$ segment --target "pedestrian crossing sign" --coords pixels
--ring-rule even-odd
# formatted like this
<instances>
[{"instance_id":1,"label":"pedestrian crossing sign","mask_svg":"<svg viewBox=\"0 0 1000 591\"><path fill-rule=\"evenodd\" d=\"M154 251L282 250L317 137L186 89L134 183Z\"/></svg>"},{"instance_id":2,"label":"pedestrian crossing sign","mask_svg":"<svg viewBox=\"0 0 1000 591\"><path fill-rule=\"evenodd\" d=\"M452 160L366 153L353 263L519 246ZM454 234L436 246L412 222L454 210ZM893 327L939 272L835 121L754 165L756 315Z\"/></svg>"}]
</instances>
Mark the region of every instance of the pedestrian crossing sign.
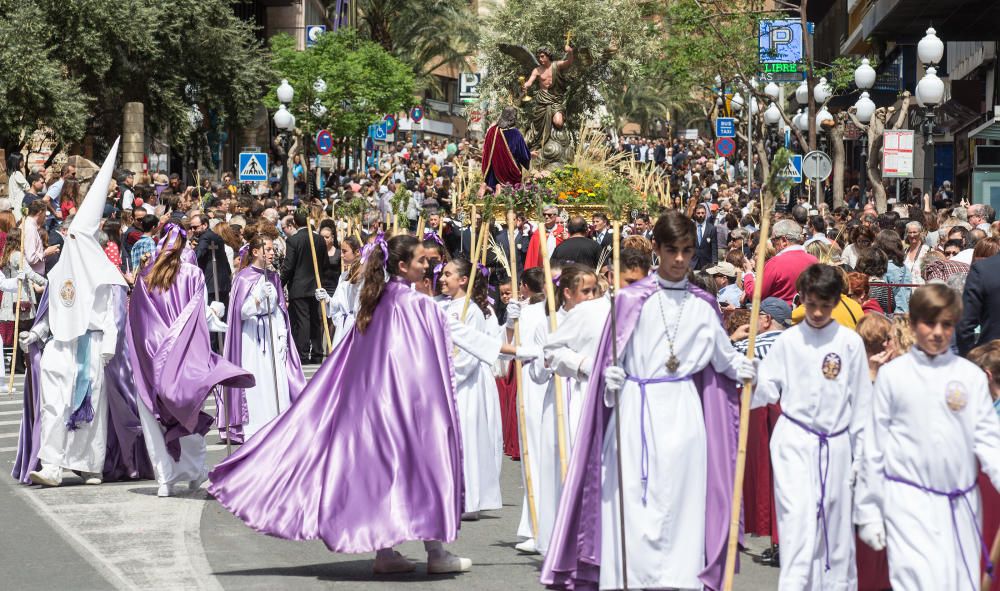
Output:
<instances>
[{"instance_id":1,"label":"pedestrian crossing sign","mask_svg":"<svg viewBox=\"0 0 1000 591\"><path fill-rule=\"evenodd\" d=\"M796 154L797 155L792 155L784 169L777 174L779 178L792 180L795 183L801 183L803 178L802 173L802 155Z\"/></svg>"},{"instance_id":2,"label":"pedestrian crossing sign","mask_svg":"<svg viewBox=\"0 0 1000 591\"><path fill-rule=\"evenodd\" d=\"M255 182L267 180L268 160L268 156L266 153L254 152L243 152L239 154L239 182Z\"/></svg>"}]
</instances>

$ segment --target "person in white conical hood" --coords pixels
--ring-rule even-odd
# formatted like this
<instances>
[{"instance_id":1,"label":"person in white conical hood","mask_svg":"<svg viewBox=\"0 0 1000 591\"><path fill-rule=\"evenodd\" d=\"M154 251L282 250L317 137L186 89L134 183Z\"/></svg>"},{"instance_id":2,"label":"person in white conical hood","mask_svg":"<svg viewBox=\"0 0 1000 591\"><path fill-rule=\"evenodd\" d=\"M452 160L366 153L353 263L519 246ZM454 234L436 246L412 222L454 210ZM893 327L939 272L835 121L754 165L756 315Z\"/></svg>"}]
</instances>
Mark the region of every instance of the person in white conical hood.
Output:
<instances>
[{"instance_id":1,"label":"person in white conical hood","mask_svg":"<svg viewBox=\"0 0 1000 591\"><path fill-rule=\"evenodd\" d=\"M104 365L114 356L119 336L114 313L127 285L122 273L106 256L97 239L120 140L116 140L71 224L58 262L49 274L49 302L47 318L36 321L35 326L19 335L21 347L46 340L40 363L40 469L30 473L31 482L47 486L61 485L63 468L75 471L89 484L101 484L105 457L108 416L108 405L104 390Z\"/></svg>"}]
</instances>

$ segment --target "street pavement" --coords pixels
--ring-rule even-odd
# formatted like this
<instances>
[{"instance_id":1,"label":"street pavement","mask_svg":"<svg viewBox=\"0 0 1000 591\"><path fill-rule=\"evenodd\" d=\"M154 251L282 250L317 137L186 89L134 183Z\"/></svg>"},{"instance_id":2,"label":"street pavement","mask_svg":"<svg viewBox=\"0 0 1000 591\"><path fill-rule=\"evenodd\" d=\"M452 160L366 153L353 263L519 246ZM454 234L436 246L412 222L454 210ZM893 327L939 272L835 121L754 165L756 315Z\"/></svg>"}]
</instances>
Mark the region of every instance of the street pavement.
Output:
<instances>
[{"instance_id":1,"label":"street pavement","mask_svg":"<svg viewBox=\"0 0 1000 591\"><path fill-rule=\"evenodd\" d=\"M396 588L401 582L409 590L488 590L539 589L540 557L522 555L513 548L523 492L519 464L505 458L502 474L503 510L487 512L479 522L464 522L457 541L448 549L474 561L471 573L429 577L426 573L426 557L421 543L408 543L396 548L419 564L416 573L390 577L371 575L372 554L342 555L330 553L321 542L292 542L257 534L214 502L204 489L191 492L182 489L178 496L165 499L156 497L156 483L143 481L86 486L70 473L65 473L63 486L52 490L20 485L10 478L21 415L22 376L15 376L15 397L0 393L0 501L0 568L4 575L0 588L33 591L69 588L79 591L129 590L188 591L315 589L378 590ZM750 539L735 586L736 590L770 590L777 587L778 569L758 565L751 559L767 546L767 539ZM226 453L214 434L209 436L209 465L215 465ZM319 367L305 366L308 379ZM216 413L211 398L205 410Z\"/></svg>"}]
</instances>

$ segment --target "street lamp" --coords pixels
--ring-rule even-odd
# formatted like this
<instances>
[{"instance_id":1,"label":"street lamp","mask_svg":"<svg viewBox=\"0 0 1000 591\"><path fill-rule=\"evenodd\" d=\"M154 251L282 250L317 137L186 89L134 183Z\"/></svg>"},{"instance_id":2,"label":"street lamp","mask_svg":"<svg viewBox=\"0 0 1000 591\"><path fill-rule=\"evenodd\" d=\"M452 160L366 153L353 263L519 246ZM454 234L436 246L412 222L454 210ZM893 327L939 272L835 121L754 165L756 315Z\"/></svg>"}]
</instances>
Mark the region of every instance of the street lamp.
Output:
<instances>
[{"instance_id":1,"label":"street lamp","mask_svg":"<svg viewBox=\"0 0 1000 591\"><path fill-rule=\"evenodd\" d=\"M738 92L731 97L730 101L730 105L734 113L740 113L744 105L744 100L741 94Z\"/></svg>"},{"instance_id":2,"label":"street lamp","mask_svg":"<svg viewBox=\"0 0 1000 591\"><path fill-rule=\"evenodd\" d=\"M821 77L819 81L815 86L813 90L813 96L817 105L823 105L832 95L832 90L825 77Z\"/></svg>"},{"instance_id":3,"label":"street lamp","mask_svg":"<svg viewBox=\"0 0 1000 591\"><path fill-rule=\"evenodd\" d=\"M280 84L276 90L277 97L280 103L288 104L292 102L294 95L294 90L286 79L282 79Z\"/></svg>"},{"instance_id":4,"label":"street lamp","mask_svg":"<svg viewBox=\"0 0 1000 591\"><path fill-rule=\"evenodd\" d=\"M793 123L798 130L803 131L808 131L809 126L809 122L808 115L803 109L799 109L798 113L794 119L793 118Z\"/></svg>"},{"instance_id":5,"label":"street lamp","mask_svg":"<svg viewBox=\"0 0 1000 591\"><path fill-rule=\"evenodd\" d=\"M781 110L773 101L764 112L763 116L766 124L772 126L777 125L781 119Z\"/></svg>"},{"instance_id":6,"label":"street lamp","mask_svg":"<svg viewBox=\"0 0 1000 591\"><path fill-rule=\"evenodd\" d=\"M764 94L774 101L778 100L780 93L780 88L777 84L773 82L769 82L763 89Z\"/></svg>"},{"instance_id":7,"label":"street lamp","mask_svg":"<svg viewBox=\"0 0 1000 591\"><path fill-rule=\"evenodd\" d=\"M939 63L943 56L945 46L941 39L937 37L935 29L932 27L927 29L925 37L922 38L918 44L917 51L921 63L927 65L935 65Z\"/></svg>"},{"instance_id":8,"label":"street lamp","mask_svg":"<svg viewBox=\"0 0 1000 591\"><path fill-rule=\"evenodd\" d=\"M800 105L804 106L808 103L808 99L809 93L807 81L803 80L796 90L795 93L796 102Z\"/></svg>"},{"instance_id":9,"label":"street lamp","mask_svg":"<svg viewBox=\"0 0 1000 591\"><path fill-rule=\"evenodd\" d=\"M876 71L871 67L870 62L867 58L864 58L854 73L855 85L862 90L868 90L874 87L877 76Z\"/></svg>"},{"instance_id":10,"label":"street lamp","mask_svg":"<svg viewBox=\"0 0 1000 591\"><path fill-rule=\"evenodd\" d=\"M866 125L870 123L876 108L875 104L870 98L868 92L862 92L857 102L854 107L856 116L858 121ZM865 197L867 174L868 142L867 129L861 130L860 141L862 170L859 176L860 202L864 202Z\"/></svg>"},{"instance_id":11,"label":"street lamp","mask_svg":"<svg viewBox=\"0 0 1000 591\"><path fill-rule=\"evenodd\" d=\"M276 128L283 131L287 131L293 128L293 123L294 119L290 112L286 108L284 104L281 104L272 118Z\"/></svg>"},{"instance_id":12,"label":"street lamp","mask_svg":"<svg viewBox=\"0 0 1000 591\"><path fill-rule=\"evenodd\" d=\"M944 83L936 74L936 68L928 67L924 76L917 84L915 93L918 104L925 109L923 117L919 124L924 140L925 171L924 176L926 192L932 193L934 188L934 142L933 138L935 114L935 108L943 102L945 90Z\"/></svg>"}]
</instances>

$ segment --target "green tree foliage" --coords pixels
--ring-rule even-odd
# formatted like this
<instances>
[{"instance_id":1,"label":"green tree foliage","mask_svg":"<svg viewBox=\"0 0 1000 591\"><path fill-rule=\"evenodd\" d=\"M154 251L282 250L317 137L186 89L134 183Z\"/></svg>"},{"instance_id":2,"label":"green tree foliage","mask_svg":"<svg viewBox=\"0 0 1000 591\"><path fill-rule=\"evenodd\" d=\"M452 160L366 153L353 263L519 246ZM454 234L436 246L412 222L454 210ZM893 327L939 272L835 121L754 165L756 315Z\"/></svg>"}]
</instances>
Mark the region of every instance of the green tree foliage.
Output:
<instances>
[{"instance_id":1,"label":"green tree foliage","mask_svg":"<svg viewBox=\"0 0 1000 591\"><path fill-rule=\"evenodd\" d=\"M358 0L360 19L359 28L361 35L379 44L387 51L408 65L416 76L419 85L426 88L434 88L431 83L432 72L443 65L461 69L467 58L473 56L477 45L478 22L470 2L463 0Z\"/></svg>"},{"instance_id":2,"label":"green tree foliage","mask_svg":"<svg viewBox=\"0 0 1000 591\"><path fill-rule=\"evenodd\" d=\"M195 105L205 114L205 122L219 128L228 123L243 124L249 122L264 84L272 78L264 52L251 25L235 16L231 0L35 0L0 0L0 14L4 67L3 84L14 84L25 90L22 94L4 92L11 108L2 107L0 139L6 147L17 146L26 127L45 126L57 140L75 141L90 133L103 143L109 143L120 133L123 104L132 101L144 102L147 124L154 133L168 130L172 143L183 146L193 131L188 116Z\"/></svg>"},{"instance_id":3,"label":"green tree foliage","mask_svg":"<svg viewBox=\"0 0 1000 591\"><path fill-rule=\"evenodd\" d=\"M303 51L295 50L295 39L283 33L271 39L272 65L278 79L287 79L295 91L293 104L288 106L296 120L296 126L309 135L322 127L329 129L334 136L359 136L365 133L369 124L379 120L387 113L394 113L412 106L414 99L414 75L408 66L391 55L378 44L360 38L350 30L321 35L315 45ZM265 104L272 110L278 107L275 83L265 97ZM313 108L317 100L328 110L319 117ZM325 92L318 92L314 86L317 79L322 79L326 84Z\"/></svg>"},{"instance_id":4,"label":"green tree foliage","mask_svg":"<svg viewBox=\"0 0 1000 591\"><path fill-rule=\"evenodd\" d=\"M532 53L542 44L552 48L558 59L562 59L566 33L572 32L571 43L576 50L576 63L567 72L569 79L566 110L571 128L578 126L582 118L594 114L607 102L605 98L619 93L638 77L643 63L648 61L654 49L654 26L643 18L646 3L639 0L509 0L496 10L486 23L480 44L480 70L487 73L481 86L482 105L490 112L497 112L505 105L512 104L519 94L518 77L528 75L516 61L499 51L498 43L507 43L526 46Z\"/></svg>"}]
</instances>

